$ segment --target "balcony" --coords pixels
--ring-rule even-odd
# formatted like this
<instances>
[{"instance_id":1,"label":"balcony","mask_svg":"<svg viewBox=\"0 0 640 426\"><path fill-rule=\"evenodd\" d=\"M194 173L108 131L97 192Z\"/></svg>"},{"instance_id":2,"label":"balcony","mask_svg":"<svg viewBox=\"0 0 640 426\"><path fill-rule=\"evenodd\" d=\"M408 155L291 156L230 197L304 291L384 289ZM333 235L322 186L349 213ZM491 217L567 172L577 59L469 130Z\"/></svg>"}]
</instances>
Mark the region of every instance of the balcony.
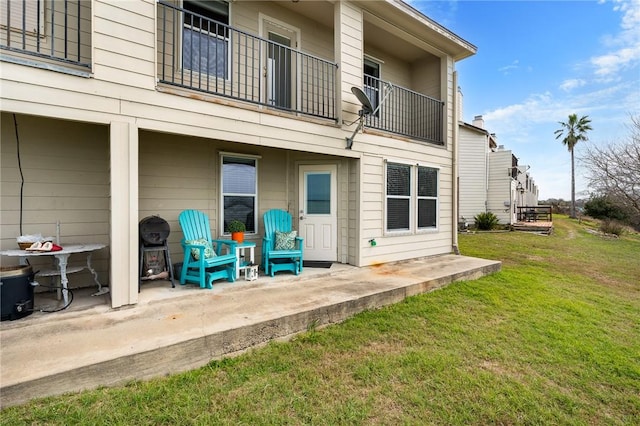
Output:
<instances>
[{"instance_id":1,"label":"balcony","mask_svg":"<svg viewBox=\"0 0 640 426\"><path fill-rule=\"evenodd\" d=\"M434 144L444 145L443 122L443 116L444 102L371 76L364 75L364 90L372 104L374 108L374 113L366 116L365 123L367 127L389 132Z\"/></svg>"},{"instance_id":2,"label":"balcony","mask_svg":"<svg viewBox=\"0 0 640 426\"><path fill-rule=\"evenodd\" d=\"M336 120L336 84L337 64L294 49L277 40L265 39L234 28L196 13L159 0L158 7L158 78L161 83L233 99L283 111L326 119Z\"/></svg>"},{"instance_id":3,"label":"balcony","mask_svg":"<svg viewBox=\"0 0 640 426\"><path fill-rule=\"evenodd\" d=\"M28 63L30 58L37 58L40 66L48 66L53 67L59 65L76 67L85 71L91 68L91 2L80 0L3 0L0 4L0 49L13 53L10 60Z\"/></svg>"},{"instance_id":4,"label":"balcony","mask_svg":"<svg viewBox=\"0 0 640 426\"><path fill-rule=\"evenodd\" d=\"M283 39L260 37L176 5L168 0L159 0L157 4L156 38L157 76L160 83L257 105L263 108L336 122L341 105L337 85L338 64L324 58L333 50L333 6L328 2L279 3L285 14L294 13L309 21L303 32L316 50L311 54L295 49ZM386 58L385 69L393 69L393 77L400 77L390 83L368 75L364 75L363 88L375 105L382 104L376 114L366 117L366 127L435 144L443 144L443 102L438 100L439 74L438 59L403 41L370 22L365 21L365 45ZM78 71L84 75L91 70L92 32L92 2L81 0L1 0L0 5L0 45L3 60L56 70ZM315 22L327 30L321 35L309 30ZM239 14L243 4L239 1L235 7Z\"/></svg>"}]
</instances>

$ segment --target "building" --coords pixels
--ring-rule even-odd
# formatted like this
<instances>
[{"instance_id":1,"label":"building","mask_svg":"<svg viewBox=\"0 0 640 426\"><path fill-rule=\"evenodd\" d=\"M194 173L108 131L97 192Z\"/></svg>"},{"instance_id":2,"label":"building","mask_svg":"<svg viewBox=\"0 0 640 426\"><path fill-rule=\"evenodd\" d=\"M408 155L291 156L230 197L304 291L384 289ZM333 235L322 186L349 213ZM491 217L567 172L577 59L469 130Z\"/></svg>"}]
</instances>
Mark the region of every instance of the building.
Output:
<instances>
[{"instance_id":1,"label":"building","mask_svg":"<svg viewBox=\"0 0 640 426\"><path fill-rule=\"evenodd\" d=\"M519 164L519 160L511 150L504 149L504 145L498 145L496 135L486 130L482 116L475 116L472 124L461 121L459 125L459 160L458 164L459 172L459 222L473 223L476 215L483 212L493 212L497 217L501 224L510 225L520 221L522 213L528 207L538 206L538 188L531 176L527 165Z\"/></svg>"},{"instance_id":2,"label":"building","mask_svg":"<svg viewBox=\"0 0 640 426\"><path fill-rule=\"evenodd\" d=\"M1 249L16 249L16 237L22 234L60 235L60 242L99 242L109 246L94 255L93 262L102 280L109 282L112 308L138 302L138 223L147 216L158 215L170 224L169 244L174 261L182 260L178 214L185 209L198 209L209 214L213 235L226 237L225 222L239 218L247 224L248 238L261 246L262 214L273 207L290 211L305 242L305 258L340 262L358 266L450 253L456 246L455 172L456 88L455 63L474 54L477 48L401 1L234 1L160 0L28 1L10 0L1 2L1 77ZM376 111L361 117L363 107L351 87L363 89ZM360 117L364 130L356 131ZM72 278L82 282L82 272Z\"/></svg>"}]
</instances>

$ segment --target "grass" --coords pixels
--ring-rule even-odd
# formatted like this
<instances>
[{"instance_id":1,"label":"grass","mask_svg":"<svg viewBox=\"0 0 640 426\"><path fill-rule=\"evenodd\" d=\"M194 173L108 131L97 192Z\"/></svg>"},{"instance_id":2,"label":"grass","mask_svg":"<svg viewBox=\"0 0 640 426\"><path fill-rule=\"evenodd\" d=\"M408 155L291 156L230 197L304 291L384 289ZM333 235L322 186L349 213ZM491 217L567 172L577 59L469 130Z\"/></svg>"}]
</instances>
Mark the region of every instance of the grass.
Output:
<instances>
[{"instance_id":1,"label":"grass","mask_svg":"<svg viewBox=\"0 0 640 426\"><path fill-rule=\"evenodd\" d=\"M391 307L359 314L343 323L319 330L313 327L290 342L275 342L238 357L214 361L201 369L156 380L44 399L1 411L1 425L41 424L89 424L93 425L174 424L210 425L337 424L517 424L618 425L640 424L640 239L636 234L612 240L585 232L586 225L563 217L554 217L555 233L550 236L519 233L461 234L460 249L466 255L503 260L502 272L475 281L455 283L442 290L410 298Z\"/></svg>"}]
</instances>

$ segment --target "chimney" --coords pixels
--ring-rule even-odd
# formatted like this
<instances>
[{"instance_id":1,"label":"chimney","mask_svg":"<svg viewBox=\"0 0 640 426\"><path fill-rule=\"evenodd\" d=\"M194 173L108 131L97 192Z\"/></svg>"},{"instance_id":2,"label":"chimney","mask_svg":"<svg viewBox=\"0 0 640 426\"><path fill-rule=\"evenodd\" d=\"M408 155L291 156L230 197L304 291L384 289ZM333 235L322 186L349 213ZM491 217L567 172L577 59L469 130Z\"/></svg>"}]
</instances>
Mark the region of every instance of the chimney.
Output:
<instances>
[{"instance_id":1,"label":"chimney","mask_svg":"<svg viewBox=\"0 0 640 426\"><path fill-rule=\"evenodd\" d=\"M483 116L481 115L476 115L473 120L472 124L477 127L484 129L484 123Z\"/></svg>"}]
</instances>

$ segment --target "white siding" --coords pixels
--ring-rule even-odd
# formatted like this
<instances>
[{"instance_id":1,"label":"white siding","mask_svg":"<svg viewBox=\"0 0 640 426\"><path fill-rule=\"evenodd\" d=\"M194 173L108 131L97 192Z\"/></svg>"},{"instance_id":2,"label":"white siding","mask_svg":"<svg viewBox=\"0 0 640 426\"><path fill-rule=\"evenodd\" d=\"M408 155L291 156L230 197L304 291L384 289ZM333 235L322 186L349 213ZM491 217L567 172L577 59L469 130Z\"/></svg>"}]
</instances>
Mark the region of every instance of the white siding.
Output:
<instances>
[{"instance_id":1,"label":"white siding","mask_svg":"<svg viewBox=\"0 0 640 426\"><path fill-rule=\"evenodd\" d=\"M464 126L460 126L459 133L459 151L458 155L459 183L459 216L464 218L469 222L473 222L476 215L487 210L487 206L488 166L487 162L488 158L488 142L486 134L468 128Z\"/></svg>"},{"instance_id":2,"label":"white siding","mask_svg":"<svg viewBox=\"0 0 640 426\"><path fill-rule=\"evenodd\" d=\"M511 224L513 221L514 207L516 201L514 191L515 186L509 172L511 168L512 154L510 150L499 150L489 154L489 182L488 211L493 212L498 218L502 224Z\"/></svg>"}]
</instances>

